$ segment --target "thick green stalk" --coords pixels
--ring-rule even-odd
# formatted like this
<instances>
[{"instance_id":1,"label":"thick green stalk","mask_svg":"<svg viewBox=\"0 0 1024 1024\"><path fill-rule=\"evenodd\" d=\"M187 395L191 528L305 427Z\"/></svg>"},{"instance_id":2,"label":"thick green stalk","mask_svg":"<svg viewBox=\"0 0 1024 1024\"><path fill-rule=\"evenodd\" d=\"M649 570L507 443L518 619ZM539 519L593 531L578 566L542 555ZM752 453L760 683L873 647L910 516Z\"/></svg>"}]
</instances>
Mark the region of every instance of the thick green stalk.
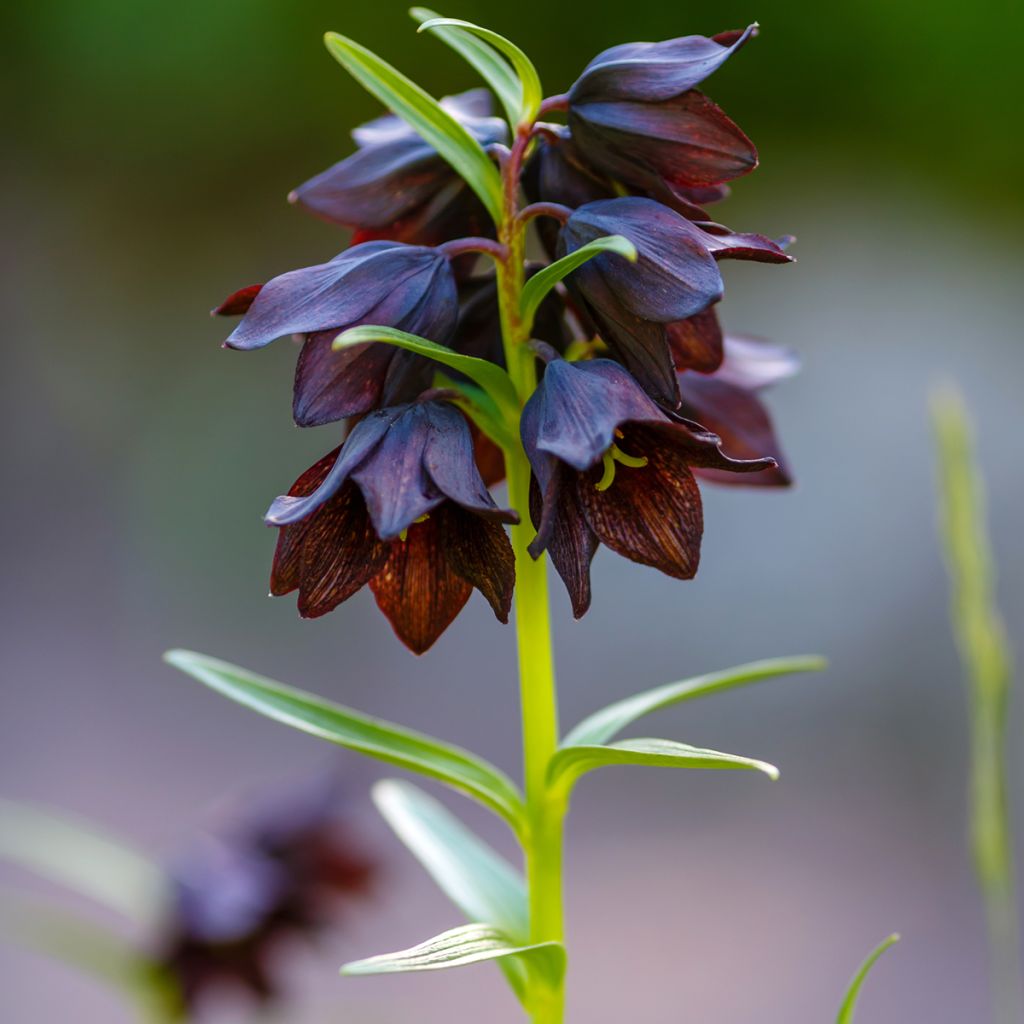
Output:
<instances>
[{"instance_id":1,"label":"thick green stalk","mask_svg":"<svg viewBox=\"0 0 1024 1024\"><path fill-rule=\"evenodd\" d=\"M530 465L517 438L505 451L510 506L518 510L524 521L511 529L516 571L515 615L520 683L527 828L523 837L529 900L531 942L563 941L562 841L565 801L550 796L547 784L547 767L559 743L557 701L551 637L546 558L533 559L527 549L534 535L529 518ZM522 404L536 388L536 359L519 315L524 276L525 226L517 220L519 172L530 134L520 130L503 169L505 209L498 240L507 247L507 260L498 264L499 303L507 368ZM534 1024L562 1024L564 1012L564 991L561 983L556 990L545 986L529 993L528 1006Z\"/></svg>"}]
</instances>

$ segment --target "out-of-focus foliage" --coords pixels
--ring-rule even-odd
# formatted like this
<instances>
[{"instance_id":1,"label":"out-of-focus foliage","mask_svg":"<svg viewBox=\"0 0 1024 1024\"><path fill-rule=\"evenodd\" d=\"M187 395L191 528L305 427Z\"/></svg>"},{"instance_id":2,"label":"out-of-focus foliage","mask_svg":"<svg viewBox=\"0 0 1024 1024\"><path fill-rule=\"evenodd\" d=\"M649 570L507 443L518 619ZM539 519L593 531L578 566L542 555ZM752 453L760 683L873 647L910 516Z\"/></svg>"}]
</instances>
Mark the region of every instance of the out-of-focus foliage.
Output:
<instances>
[{"instance_id":1,"label":"out-of-focus foliage","mask_svg":"<svg viewBox=\"0 0 1024 1024\"><path fill-rule=\"evenodd\" d=\"M280 177L284 189L346 151L347 127L379 112L374 102L342 77L322 49L323 31L333 29L358 38L439 95L465 88L474 76L438 39L417 37L405 0L383 0L371 5L269 0L187 1L173 6L122 0L52 0L48 3L10 5L4 34L8 49L0 70L15 106L14 144L38 150L67 174L96 176L103 188L146 195L155 207L196 202L195 191L235 174L243 191ZM502 8L480 0L455 0L438 6L440 15L482 21L528 46L549 92L565 89L594 53L622 39L654 39L762 22L762 36L716 80L716 99L728 108L743 96L741 125L749 124L794 159L801 144L822 155L857 148L880 167L911 164L974 202L980 189L1013 191L1013 175L1024 155L1024 137L1014 129L1024 77L1017 41L1024 30L1024 6L996 0L973 4L894 4L881 0L831 5L742 1L724 7L703 0L673 14L660 4L566 3L527 0ZM181 173L185 154L195 173Z\"/></svg>"}]
</instances>

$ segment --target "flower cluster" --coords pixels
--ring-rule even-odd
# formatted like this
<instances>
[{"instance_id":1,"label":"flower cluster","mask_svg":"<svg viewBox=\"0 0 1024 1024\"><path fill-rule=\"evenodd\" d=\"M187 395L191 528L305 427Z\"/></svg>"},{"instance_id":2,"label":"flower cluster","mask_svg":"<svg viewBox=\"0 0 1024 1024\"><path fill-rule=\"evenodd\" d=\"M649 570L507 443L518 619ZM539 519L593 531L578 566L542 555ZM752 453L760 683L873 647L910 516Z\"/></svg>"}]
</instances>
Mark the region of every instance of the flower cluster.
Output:
<instances>
[{"instance_id":1,"label":"flower cluster","mask_svg":"<svg viewBox=\"0 0 1024 1024\"><path fill-rule=\"evenodd\" d=\"M477 588L502 622L508 619L515 582L515 560L504 526L531 517L531 556L549 553L579 617L590 605L590 563L599 544L681 579L697 571L703 526L698 480L782 486L790 479L758 390L796 369L787 352L750 338L725 336L716 311L723 293L720 260L787 263L786 240L736 232L711 219L704 207L727 196L727 182L755 168L758 154L748 137L697 87L753 37L754 27L743 31L613 47L592 60L566 94L543 101L540 117L564 114L565 124L536 119L510 126L491 112L488 92L479 89L441 101L440 108L501 170L506 210L498 219L447 159L396 116L385 116L353 132L357 151L293 191L291 199L317 216L354 232L350 246L328 262L289 272L232 294L215 312L243 316L226 346L247 351L288 335L301 340L294 386L294 419L301 427L343 423L344 441L303 474L270 508L266 522L280 530L270 588L276 596L297 590L300 615L322 616L366 585L406 646L419 653L432 646ZM370 325L403 333L506 368L510 345L529 345L536 390L518 385L516 421L495 430L495 416L455 367L442 372L427 351L398 347L385 339L338 347L335 339L350 328ZM536 251L552 262L590 253L547 294L523 338L514 337L515 313L502 289L528 281L539 265L523 261L525 224L536 228ZM531 508L501 509L490 494L511 458L526 458L533 473ZM609 251L591 255L594 241L618 235L633 243L635 262Z\"/></svg>"},{"instance_id":2,"label":"flower cluster","mask_svg":"<svg viewBox=\"0 0 1024 1024\"><path fill-rule=\"evenodd\" d=\"M277 959L283 945L296 938L314 936L336 918L344 901L365 893L373 876L374 866L351 836L351 829L339 813L339 796L334 780L326 777L313 786L289 792L247 816L231 834L210 838L195 847L170 868L172 899L155 963L166 978L184 1015L215 991L226 988L245 991L262 1002L278 995Z\"/></svg>"}]
</instances>

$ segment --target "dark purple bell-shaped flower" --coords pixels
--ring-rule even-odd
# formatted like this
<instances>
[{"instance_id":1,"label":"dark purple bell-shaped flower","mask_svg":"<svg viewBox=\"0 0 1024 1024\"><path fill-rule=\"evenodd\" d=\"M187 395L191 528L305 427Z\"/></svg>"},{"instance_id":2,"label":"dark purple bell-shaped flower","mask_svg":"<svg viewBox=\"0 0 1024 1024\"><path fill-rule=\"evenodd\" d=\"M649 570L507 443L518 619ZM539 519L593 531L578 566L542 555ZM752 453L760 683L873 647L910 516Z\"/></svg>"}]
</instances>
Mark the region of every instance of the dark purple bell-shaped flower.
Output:
<instances>
[{"instance_id":1,"label":"dark purple bell-shaped flower","mask_svg":"<svg viewBox=\"0 0 1024 1024\"><path fill-rule=\"evenodd\" d=\"M417 654L427 650L455 618L476 586L488 601L500 621L507 621L514 587L514 566L511 545L501 524L518 522L516 513L499 509L488 492L475 461L473 437L466 419L454 406L442 401L426 400L370 413L353 428L343 446L322 459L296 481L287 496L277 498L266 515L267 523L281 528L272 570L271 593L277 596L299 590L298 610L304 618L324 615L368 583L379 606L403 642Z\"/></svg>"},{"instance_id":2,"label":"dark purple bell-shaped flower","mask_svg":"<svg viewBox=\"0 0 1024 1024\"><path fill-rule=\"evenodd\" d=\"M242 826L218 838L207 838L170 866L171 893L163 935L153 962L177 998L177 1010L184 1018L215 991L230 988L245 991L260 1002L279 994L281 948L294 940L313 937L338 918L342 903L367 891L374 868L340 811L339 793L333 779L318 779L314 786L282 794L285 798L248 808Z\"/></svg>"},{"instance_id":3,"label":"dark purple bell-shaped flower","mask_svg":"<svg viewBox=\"0 0 1024 1024\"><path fill-rule=\"evenodd\" d=\"M568 93L570 126L575 143L593 165L607 175L634 187L684 189L715 186L752 170L758 162L754 145L720 108L695 89L754 34L754 25L741 33L726 33L716 37L689 36L657 43L634 43L613 47L592 60Z\"/></svg>"},{"instance_id":4,"label":"dark purple bell-shaped flower","mask_svg":"<svg viewBox=\"0 0 1024 1024\"><path fill-rule=\"evenodd\" d=\"M457 286L447 257L433 248L374 240L354 246L327 263L282 274L261 287L251 286L231 296L213 312L245 315L225 343L230 348L247 350L261 347L289 333L305 337L296 370L293 409L295 421L301 426L315 426L364 413L386 402L408 401L429 385L432 369L426 361L391 346L373 342L334 353L330 345L340 332L355 325L368 324L393 327L445 344L450 339L458 317Z\"/></svg>"},{"instance_id":5,"label":"dark purple bell-shaped flower","mask_svg":"<svg viewBox=\"0 0 1024 1024\"><path fill-rule=\"evenodd\" d=\"M358 151L295 189L288 197L324 220L357 230L355 240L388 239L431 246L461 236L494 234L494 226L482 203L444 159L405 122L389 114L353 131ZM490 93L481 88L442 100L442 105L484 146L505 141L508 131L502 119L491 116Z\"/></svg>"},{"instance_id":6,"label":"dark purple bell-shaped flower","mask_svg":"<svg viewBox=\"0 0 1024 1024\"><path fill-rule=\"evenodd\" d=\"M679 402L675 370L689 368L711 373L722 362L721 337L709 308L723 297L723 283L716 261L726 257L782 262L790 260L780 246L761 236L732 234L720 226L693 222L660 203L638 196L593 202L576 209L561 230L558 255L568 254L599 237L620 233L635 244L639 258L634 265L608 253L589 260L565 279L570 295L593 322L602 339L653 397L673 408Z\"/></svg>"},{"instance_id":7,"label":"dark purple bell-shaped flower","mask_svg":"<svg viewBox=\"0 0 1024 1024\"><path fill-rule=\"evenodd\" d=\"M536 392L525 405L521 423L522 440L536 480L530 512L539 531L529 550L535 557L547 550L570 595L575 616L583 616L590 604L590 563L600 543L631 560L654 567L671 576L688 580L697 572L703 526L701 497L692 471L697 468L751 474L774 466L772 458L735 461L722 452L719 438L696 423L664 414L622 366L606 358L573 364L556 358L549 362Z\"/></svg>"},{"instance_id":8,"label":"dark purple bell-shaped flower","mask_svg":"<svg viewBox=\"0 0 1024 1024\"><path fill-rule=\"evenodd\" d=\"M703 479L727 485L764 486L786 486L792 483L792 477L768 412L758 393L761 389L796 372L799 362L789 350L757 339L728 335L724 339L724 358L719 369L711 375L691 372L679 373L678 380L681 403L678 411L680 415L697 422L720 437L722 449L730 458L748 459L770 456L777 465L758 472L739 475L713 467L697 468L694 473Z\"/></svg>"}]
</instances>

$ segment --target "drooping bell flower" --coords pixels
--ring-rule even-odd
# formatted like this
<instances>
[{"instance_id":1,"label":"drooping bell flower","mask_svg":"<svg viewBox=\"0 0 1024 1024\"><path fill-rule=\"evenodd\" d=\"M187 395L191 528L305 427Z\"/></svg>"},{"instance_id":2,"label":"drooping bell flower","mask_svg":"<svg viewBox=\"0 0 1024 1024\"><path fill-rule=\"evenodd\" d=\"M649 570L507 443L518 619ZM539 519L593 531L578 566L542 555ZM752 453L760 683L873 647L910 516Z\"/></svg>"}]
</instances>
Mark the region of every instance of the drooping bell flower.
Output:
<instances>
[{"instance_id":1,"label":"drooping bell flower","mask_svg":"<svg viewBox=\"0 0 1024 1024\"><path fill-rule=\"evenodd\" d=\"M521 423L522 440L536 481L530 512L539 533L529 548L534 557L547 550L568 591L576 617L583 615L590 605L590 563L600 543L630 559L684 580L697 572L703 526L701 497L693 474L696 468L751 474L774 466L772 458L735 461L722 452L719 438L694 422L666 415L621 365L605 358L576 364L555 358L548 362L538 389L525 405Z\"/></svg>"},{"instance_id":2,"label":"drooping bell flower","mask_svg":"<svg viewBox=\"0 0 1024 1024\"><path fill-rule=\"evenodd\" d=\"M288 198L323 219L356 230L355 241L387 239L431 246L466 235L494 235L494 226L483 204L448 163L405 122L389 114L355 130L356 152L295 189ZM482 88L443 99L440 104L484 146L505 141L507 130L504 120L491 116L490 93Z\"/></svg>"},{"instance_id":3,"label":"drooping bell flower","mask_svg":"<svg viewBox=\"0 0 1024 1024\"><path fill-rule=\"evenodd\" d=\"M232 832L195 845L169 868L171 898L165 912L164 933L153 960L179 1005L171 1008L185 1017L214 992L228 988L242 990L262 1003L273 998L279 991L283 947L297 939L312 938L337 919L344 902L367 891L374 867L339 812L338 787L317 782L314 787L287 793L287 799L247 808L246 820Z\"/></svg>"},{"instance_id":4,"label":"drooping bell flower","mask_svg":"<svg viewBox=\"0 0 1024 1024\"><path fill-rule=\"evenodd\" d=\"M695 223L658 202L643 197L625 197L586 204L575 211L560 230L559 255L570 253L599 237L620 233L635 244L639 258L633 265L611 254L602 254L586 262L565 279L571 296L591 319L603 340L653 397L673 408L679 402L675 370L691 368L710 373L722 362L721 337L713 316L703 316L723 295L723 282L716 262L724 257L787 263L790 259L779 245L759 235L735 235L719 225Z\"/></svg>"},{"instance_id":5,"label":"drooping bell flower","mask_svg":"<svg viewBox=\"0 0 1024 1024\"><path fill-rule=\"evenodd\" d=\"M568 94L569 124L575 143L595 167L608 176L643 189L663 187L682 190L715 186L751 171L757 164L757 153L752 143L721 109L695 88L721 65L754 34L754 25L741 33L726 33L715 37L689 36L657 43L623 44L602 52L585 69Z\"/></svg>"},{"instance_id":6,"label":"drooping bell flower","mask_svg":"<svg viewBox=\"0 0 1024 1024\"><path fill-rule=\"evenodd\" d=\"M225 343L227 347L245 350L263 347L277 338L292 334L305 337L296 370L293 407L295 421L301 426L314 426L361 414L386 403L408 401L429 385L433 369L427 361L391 346L373 342L334 353L330 345L342 330L361 324L389 326L447 344L459 316L456 283L447 257L433 248L376 240L356 245L324 264L286 272L259 288L252 286L229 297L214 313L245 314Z\"/></svg>"},{"instance_id":7,"label":"drooping bell flower","mask_svg":"<svg viewBox=\"0 0 1024 1024\"><path fill-rule=\"evenodd\" d=\"M798 368L796 357L788 350L761 340L726 334L724 341L724 359L719 369L711 375L689 372L679 373L678 380L681 403L678 414L698 423L720 437L723 452L731 458L748 459L770 456L777 465L760 471L741 475L714 467L696 468L695 472L700 478L727 485L764 486L786 486L792 483L792 478L768 411L758 393L763 388L796 372Z\"/></svg>"},{"instance_id":8,"label":"drooping bell flower","mask_svg":"<svg viewBox=\"0 0 1024 1024\"><path fill-rule=\"evenodd\" d=\"M401 640L417 654L426 651L454 619L476 587L485 596L500 621L507 622L514 584L513 554L502 524L518 522L515 512L499 509L489 494L475 462L473 438L463 414L446 402L430 399L370 413L354 427L342 447L324 457L296 481L288 495L275 500L265 520L281 529L272 569L271 594L280 595L299 590L298 609L303 618L323 615L367 585Z\"/></svg>"}]
</instances>

